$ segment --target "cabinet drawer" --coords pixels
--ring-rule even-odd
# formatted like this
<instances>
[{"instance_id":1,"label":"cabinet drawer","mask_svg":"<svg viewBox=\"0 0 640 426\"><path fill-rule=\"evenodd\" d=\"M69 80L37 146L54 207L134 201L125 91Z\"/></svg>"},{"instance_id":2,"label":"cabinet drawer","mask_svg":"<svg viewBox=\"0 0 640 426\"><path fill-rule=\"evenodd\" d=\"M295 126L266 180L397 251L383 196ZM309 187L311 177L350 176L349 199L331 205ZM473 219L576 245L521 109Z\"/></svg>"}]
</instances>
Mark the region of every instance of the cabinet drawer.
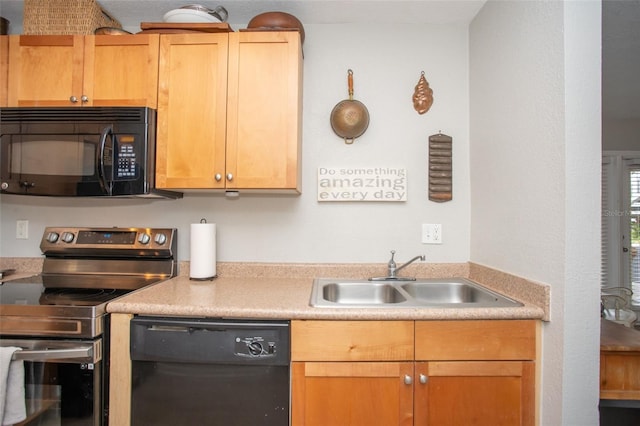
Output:
<instances>
[{"instance_id":1,"label":"cabinet drawer","mask_svg":"<svg viewBox=\"0 0 640 426\"><path fill-rule=\"evenodd\" d=\"M291 328L292 361L356 361L413 360L414 354L414 321L292 321Z\"/></svg>"},{"instance_id":2,"label":"cabinet drawer","mask_svg":"<svg viewBox=\"0 0 640 426\"><path fill-rule=\"evenodd\" d=\"M415 354L416 360L534 360L536 356L536 321L530 320L483 320L481 321L417 321L415 325Z\"/></svg>"}]
</instances>

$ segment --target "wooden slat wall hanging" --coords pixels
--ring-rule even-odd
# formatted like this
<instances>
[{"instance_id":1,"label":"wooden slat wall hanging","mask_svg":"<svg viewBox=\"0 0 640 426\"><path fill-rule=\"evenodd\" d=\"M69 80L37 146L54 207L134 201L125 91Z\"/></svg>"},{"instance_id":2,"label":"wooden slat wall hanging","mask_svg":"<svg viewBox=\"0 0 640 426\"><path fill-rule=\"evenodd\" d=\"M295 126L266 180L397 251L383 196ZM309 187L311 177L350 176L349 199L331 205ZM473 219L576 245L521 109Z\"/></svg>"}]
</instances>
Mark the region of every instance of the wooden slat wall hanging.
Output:
<instances>
[{"instance_id":1,"label":"wooden slat wall hanging","mask_svg":"<svg viewBox=\"0 0 640 426\"><path fill-rule=\"evenodd\" d=\"M452 137L440 133L429 136L429 175L428 192L429 200L436 202L444 202L452 200Z\"/></svg>"}]
</instances>

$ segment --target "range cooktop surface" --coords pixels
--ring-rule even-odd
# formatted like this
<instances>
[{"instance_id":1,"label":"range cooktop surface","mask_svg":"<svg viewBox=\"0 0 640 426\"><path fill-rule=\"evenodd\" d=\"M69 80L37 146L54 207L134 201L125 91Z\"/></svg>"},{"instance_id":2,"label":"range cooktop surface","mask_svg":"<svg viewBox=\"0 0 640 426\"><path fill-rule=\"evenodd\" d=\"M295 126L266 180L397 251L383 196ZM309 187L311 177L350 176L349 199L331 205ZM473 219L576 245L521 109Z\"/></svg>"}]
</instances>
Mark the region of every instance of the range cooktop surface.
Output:
<instances>
[{"instance_id":1,"label":"range cooktop surface","mask_svg":"<svg viewBox=\"0 0 640 426\"><path fill-rule=\"evenodd\" d=\"M95 306L107 302L128 292L127 290L117 290L106 287L92 288L68 288L46 287L43 282L48 278L40 275L4 282L0 286L0 303L3 307L7 305L33 306L44 305L69 306Z\"/></svg>"}]
</instances>

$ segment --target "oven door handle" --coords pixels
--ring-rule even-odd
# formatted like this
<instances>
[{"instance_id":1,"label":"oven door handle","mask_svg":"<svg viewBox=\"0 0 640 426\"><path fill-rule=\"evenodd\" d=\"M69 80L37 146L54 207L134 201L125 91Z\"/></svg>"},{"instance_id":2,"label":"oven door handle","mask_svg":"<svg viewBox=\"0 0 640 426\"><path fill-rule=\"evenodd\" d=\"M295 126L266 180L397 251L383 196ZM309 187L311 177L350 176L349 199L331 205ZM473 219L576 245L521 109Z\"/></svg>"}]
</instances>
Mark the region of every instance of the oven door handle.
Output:
<instances>
[{"instance_id":1,"label":"oven door handle","mask_svg":"<svg viewBox=\"0 0 640 426\"><path fill-rule=\"evenodd\" d=\"M86 347L63 349L54 349L32 350L20 350L13 353L12 360L20 360L32 362L40 362L54 359L57 360L73 359L78 358L92 358L94 353L93 345L88 347Z\"/></svg>"}]
</instances>

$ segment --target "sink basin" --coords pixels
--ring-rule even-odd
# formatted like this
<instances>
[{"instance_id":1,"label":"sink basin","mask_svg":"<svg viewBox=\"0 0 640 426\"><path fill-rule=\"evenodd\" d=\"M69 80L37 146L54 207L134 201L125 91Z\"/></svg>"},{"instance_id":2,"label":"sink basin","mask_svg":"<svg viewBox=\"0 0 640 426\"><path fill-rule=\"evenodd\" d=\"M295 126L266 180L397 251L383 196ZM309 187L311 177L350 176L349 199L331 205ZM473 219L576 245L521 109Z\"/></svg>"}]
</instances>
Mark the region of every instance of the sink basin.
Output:
<instances>
[{"instance_id":1,"label":"sink basin","mask_svg":"<svg viewBox=\"0 0 640 426\"><path fill-rule=\"evenodd\" d=\"M359 307L416 308L423 307L427 308L502 307L513 307L522 306L521 303L486 288L472 281L465 278L431 279L420 279L413 281L405 281L400 278L384 281L320 279L315 280L313 285L310 305L317 307Z\"/></svg>"},{"instance_id":2,"label":"sink basin","mask_svg":"<svg viewBox=\"0 0 640 426\"><path fill-rule=\"evenodd\" d=\"M420 300L430 303L492 303L499 300L499 296L485 289L482 289L477 286L466 283L454 282L447 282L417 283L412 282L401 286L406 292L414 298Z\"/></svg>"},{"instance_id":3,"label":"sink basin","mask_svg":"<svg viewBox=\"0 0 640 426\"><path fill-rule=\"evenodd\" d=\"M352 282L342 282L340 283L329 283L322 287L322 295L324 300L335 303L348 304L392 304L406 301L406 298L393 286L388 284Z\"/></svg>"}]
</instances>

